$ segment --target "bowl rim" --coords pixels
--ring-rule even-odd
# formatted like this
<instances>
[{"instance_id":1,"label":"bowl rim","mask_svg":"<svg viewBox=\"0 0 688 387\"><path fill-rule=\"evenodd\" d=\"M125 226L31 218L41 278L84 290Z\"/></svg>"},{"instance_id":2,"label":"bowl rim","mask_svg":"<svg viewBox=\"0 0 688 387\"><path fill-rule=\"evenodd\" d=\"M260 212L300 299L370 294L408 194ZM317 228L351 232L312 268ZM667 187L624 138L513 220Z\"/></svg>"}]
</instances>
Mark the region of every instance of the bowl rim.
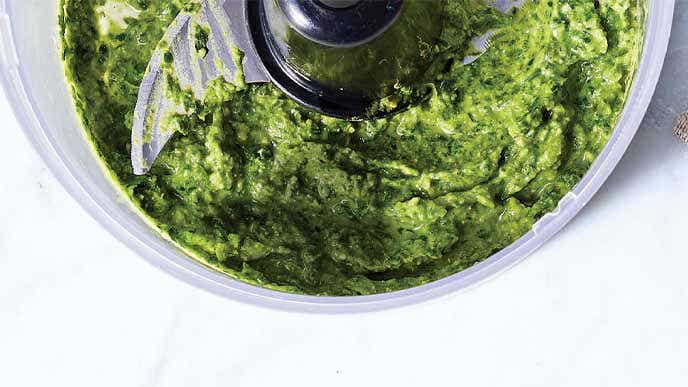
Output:
<instances>
[{"instance_id":1,"label":"bowl rim","mask_svg":"<svg viewBox=\"0 0 688 387\"><path fill-rule=\"evenodd\" d=\"M600 188L620 160L635 134L648 108L658 81L667 51L672 25L675 0L649 0L643 49L638 69L624 109L607 144L583 178L560 202L556 210L540 219L529 232L510 245L472 267L447 277L418 287L382 294L363 296L329 297L292 294L263 288L234 279L189 259L179 259L155 248L143 237L132 232L113 216L88 188L87 184L74 173L46 134L44 128L48 124L44 119L26 85L27 76L22 69L12 31L11 12L11 0L0 0L0 83L18 122L29 141L52 173L72 197L101 225L125 245L154 266L189 284L230 299L262 307L292 312L323 313L331 314L371 312L416 304L469 289L508 270L528 256L564 227L589 201Z\"/></svg>"}]
</instances>

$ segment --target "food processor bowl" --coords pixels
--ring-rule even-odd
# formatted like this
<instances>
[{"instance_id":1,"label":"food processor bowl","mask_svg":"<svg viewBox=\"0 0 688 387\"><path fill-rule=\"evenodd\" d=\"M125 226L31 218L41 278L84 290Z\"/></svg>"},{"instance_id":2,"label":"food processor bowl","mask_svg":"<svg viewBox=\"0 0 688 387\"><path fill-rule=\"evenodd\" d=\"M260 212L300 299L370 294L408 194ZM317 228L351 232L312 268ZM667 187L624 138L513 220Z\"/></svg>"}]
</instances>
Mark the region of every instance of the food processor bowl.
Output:
<instances>
[{"instance_id":1,"label":"food processor bowl","mask_svg":"<svg viewBox=\"0 0 688 387\"><path fill-rule=\"evenodd\" d=\"M53 173L70 194L108 231L153 265L186 282L228 298L269 308L302 312L331 313L353 313L385 309L417 303L459 291L477 284L515 265L548 240L576 215L598 190L620 160L637 130L653 95L666 54L672 23L674 0L652 0L648 1L645 40L639 67L624 110L606 146L582 180L561 201L557 209L537 222L530 232L486 260L466 270L420 287L378 295L347 297L324 297L289 294L258 287L234 279L191 258L147 221L112 180L109 173L95 152L76 114L66 81L58 41L58 0L0 0L0 81L19 121L31 143Z\"/></svg>"}]
</instances>

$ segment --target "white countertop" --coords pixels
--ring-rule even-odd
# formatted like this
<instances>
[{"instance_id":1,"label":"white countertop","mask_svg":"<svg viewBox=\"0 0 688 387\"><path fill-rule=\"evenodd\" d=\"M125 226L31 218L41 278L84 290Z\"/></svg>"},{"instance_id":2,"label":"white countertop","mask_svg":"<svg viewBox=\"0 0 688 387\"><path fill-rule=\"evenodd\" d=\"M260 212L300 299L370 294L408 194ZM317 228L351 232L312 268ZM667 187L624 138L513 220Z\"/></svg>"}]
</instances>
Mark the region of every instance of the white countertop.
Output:
<instances>
[{"instance_id":1,"label":"white countertop","mask_svg":"<svg viewBox=\"0 0 688 387\"><path fill-rule=\"evenodd\" d=\"M3 183L0 187L0 386L128 387L133 386L412 386L416 385L515 386L675 386L688 384L688 148L676 143L669 130L675 113L688 106L688 1L679 0L674 37L661 83L649 113L629 151L606 185L581 214L550 242L514 269L472 290L418 306L372 314L335 316L303 315L266 310L223 299L180 282L154 268L119 243L84 212L49 173L20 130L1 93L0 98L0 174Z\"/></svg>"}]
</instances>

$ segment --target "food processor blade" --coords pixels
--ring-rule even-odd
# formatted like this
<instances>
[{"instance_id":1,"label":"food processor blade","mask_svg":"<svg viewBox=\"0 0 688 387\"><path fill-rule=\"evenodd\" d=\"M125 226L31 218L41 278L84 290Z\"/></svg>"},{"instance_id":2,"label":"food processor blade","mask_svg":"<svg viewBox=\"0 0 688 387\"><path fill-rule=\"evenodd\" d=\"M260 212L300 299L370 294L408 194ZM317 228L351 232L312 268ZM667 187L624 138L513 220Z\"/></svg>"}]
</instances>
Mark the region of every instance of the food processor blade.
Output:
<instances>
[{"instance_id":1,"label":"food processor blade","mask_svg":"<svg viewBox=\"0 0 688 387\"><path fill-rule=\"evenodd\" d=\"M270 78L265 73L250 43L246 22L245 2L233 0L201 0L199 9L194 12L182 11L170 25L152 56L145 75L140 86L133 118L131 157L134 174L140 175L146 174L165 145L176 131L169 119L175 115L185 113L185 107L168 92L170 85L170 74L182 90L191 90L198 101L203 99L211 82L221 77L227 82L236 83L254 83L269 82ZM244 55L236 55L239 51Z\"/></svg>"},{"instance_id":2,"label":"food processor blade","mask_svg":"<svg viewBox=\"0 0 688 387\"><path fill-rule=\"evenodd\" d=\"M169 89L191 91L196 100L203 101L209 83L222 77L227 82L238 84L247 83L273 83L298 103L327 115L352 120L377 118L402 110L403 106L368 114L377 96L349 92L342 87L329 87L293 69L286 57L277 52L285 41L272 39L275 35L272 24L274 13L268 9L291 3L306 3L329 4L334 1L341 1L346 4L341 9L345 10L370 2L365 0L280 0L276 2L264 0L201 0L197 9L181 12L171 24L153 54L141 84L134 113L131 143L131 160L134 173L140 176L147 173L166 144L177 130L172 119L175 115L191 113ZM475 61L489 49L491 40L499 31L492 30L472 39L472 51L462 62L467 65ZM507 13L526 4L529 0L495 0L488 4L501 12ZM379 19L387 23L399 16L393 13L391 17ZM390 0L390 4L401 5L403 0ZM362 38L361 45L371 40ZM344 46L356 46L351 41Z\"/></svg>"}]
</instances>

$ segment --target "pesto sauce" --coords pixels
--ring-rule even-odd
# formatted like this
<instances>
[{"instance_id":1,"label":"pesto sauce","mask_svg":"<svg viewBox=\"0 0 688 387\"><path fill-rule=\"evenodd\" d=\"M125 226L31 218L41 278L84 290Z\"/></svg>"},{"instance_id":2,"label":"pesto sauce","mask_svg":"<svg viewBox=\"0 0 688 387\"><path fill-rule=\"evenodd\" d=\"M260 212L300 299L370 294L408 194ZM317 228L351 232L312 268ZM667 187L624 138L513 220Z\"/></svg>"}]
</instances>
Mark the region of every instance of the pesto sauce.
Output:
<instances>
[{"instance_id":1,"label":"pesto sauce","mask_svg":"<svg viewBox=\"0 0 688 387\"><path fill-rule=\"evenodd\" d=\"M316 295L357 295L387 292L425 284L471 267L525 235L539 218L556 208L557 203L583 176L607 142L622 109L634 74L642 40L644 0L531 0L525 8L504 16L474 0L448 0L444 29L436 46L428 99L387 119L353 123L322 116L301 107L270 85L230 85L216 82L203 103L190 100L195 114L178 118L179 129L147 176L134 176L130 165L130 131L138 88L153 50L178 11L195 4L188 0L62 0L60 20L67 76L71 82L76 108L101 157L136 205L148 214L161 230L203 262L243 281L279 290ZM468 67L459 62L469 51L469 39L493 27L500 30L488 52Z\"/></svg>"}]
</instances>

